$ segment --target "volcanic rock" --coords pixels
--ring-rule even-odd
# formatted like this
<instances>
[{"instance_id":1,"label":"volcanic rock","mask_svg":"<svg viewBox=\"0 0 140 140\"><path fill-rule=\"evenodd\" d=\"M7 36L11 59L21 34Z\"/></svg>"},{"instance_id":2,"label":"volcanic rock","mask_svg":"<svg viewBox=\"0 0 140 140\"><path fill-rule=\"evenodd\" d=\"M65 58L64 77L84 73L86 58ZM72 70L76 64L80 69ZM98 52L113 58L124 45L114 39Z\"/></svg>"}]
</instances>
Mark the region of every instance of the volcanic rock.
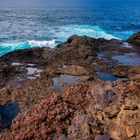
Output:
<instances>
[{"instance_id":1,"label":"volcanic rock","mask_svg":"<svg viewBox=\"0 0 140 140\"><path fill-rule=\"evenodd\" d=\"M65 66L62 71L62 73L67 74L75 75L78 76L89 75L89 73L87 69L81 66L76 65L73 65L69 66Z\"/></svg>"},{"instance_id":2,"label":"volcanic rock","mask_svg":"<svg viewBox=\"0 0 140 140\"><path fill-rule=\"evenodd\" d=\"M138 45L139 47L140 43L140 32L138 32L134 34L128 38L127 42L132 43L130 44Z\"/></svg>"},{"instance_id":3,"label":"volcanic rock","mask_svg":"<svg viewBox=\"0 0 140 140\"><path fill-rule=\"evenodd\" d=\"M113 59L114 55L129 53L139 53L139 51L133 48L127 48L123 47L124 41L114 40L95 39L84 36L75 36L70 37L66 42L60 44L53 49L47 48L36 48L14 51L5 55L0 58L0 78L1 82L0 89L0 104L2 105L9 101L12 102L18 103L21 112L12 120L12 124L9 129L2 130L0 137L1 140L17 140L34 139L38 140L42 139L59 140L73 140L71 139L80 140L84 139L91 140L93 139L98 140L139 140L140 138L140 94L140 66L132 66L124 65ZM61 91L56 91L53 89L54 79L65 75L74 76L77 81L73 84L63 83ZM118 77L113 81L104 81L97 76L98 72L107 73ZM39 74L35 71L39 75L31 79L28 74L28 69L33 70L41 70Z\"/></svg>"}]
</instances>

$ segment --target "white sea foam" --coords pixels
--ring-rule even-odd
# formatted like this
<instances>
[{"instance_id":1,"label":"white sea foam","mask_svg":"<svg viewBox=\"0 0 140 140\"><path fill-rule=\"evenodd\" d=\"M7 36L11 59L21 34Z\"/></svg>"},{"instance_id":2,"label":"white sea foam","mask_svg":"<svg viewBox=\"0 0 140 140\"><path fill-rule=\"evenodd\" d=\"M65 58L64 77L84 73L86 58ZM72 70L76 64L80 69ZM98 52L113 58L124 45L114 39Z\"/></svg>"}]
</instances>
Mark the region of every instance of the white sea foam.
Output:
<instances>
[{"instance_id":1,"label":"white sea foam","mask_svg":"<svg viewBox=\"0 0 140 140\"><path fill-rule=\"evenodd\" d=\"M69 25L67 26L63 26L58 28L54 28L53 32L52 40L28 40L24 42L4 43L0 44L0 55L2 55L8 52L18 49L23 49L35 47L48 47L52 48L56 46L57 44L57 43L66 41L67 39L68 38L73 35L84 35L95 38L104 38L109 40L110 39L114 39L112 38L119 39L124 39L131 35L133 33L129 31L121 32L109 32L103 29L99 26L80 25ZM57 40L53 39L56 38L57 38Z\"/></svg>"},{"instance_id":2,"label":"white sea foam","mask_svg":"<svg viewBox=\"0 0 140 140\"><path fill-rule=\"evenodd\" d=\"M28 40L30 41L20 42L8 43L4 43L0 44L0 46L4 48L5 47L6 49L6 47L11 49L12 50L17 49L24 48L28 47L26 48L31 47L54 47L55 45L55 40L42 41L32 40Z\"/></svg>"},{"instance_id":3,"label":"white sea foam","mask_svg":"<svg viewBox=\"0 0 140 140\"><path fill-rule=\"evenodd\" d=\"M28 42L30 46L35 47L51 47L49 48L55 47L56 43L55 45L55 40L45 41L40 41L32 40Z\"/></svg>"},{"instance_id":4,"label":"white sea foam","mask_svg":"<svg viewBox=\"0 0 140 140\"><path fill-rule=\"evenodd\" d=\"M57 44L56 45L55 40L41 41L34 40L31 40L23 42L19 42L5 43L1 43L0 46L0 55L2 55L11 51L19 49L24 49L36 47L48 47L52 48L56 46Z\"/></svg>"},{"instance_id":5,"label":"white sea foam","mask_svg":"<svg viewBox=\"0 0 140 140\"><path fill-rule=\"evenodd\" d=\"M56 33L56 36L62 40L64 41L65 40L69 37L75 34L78 35L86 35L90 37L97 38L104 38L110 40L108 39L113 39L113 38L117 39L117 37L109 33L98 26L81 25L80 25L68 25L70 26L65 26L60 28L59 30L60 31Z\"/></svg>"}]
</instances>

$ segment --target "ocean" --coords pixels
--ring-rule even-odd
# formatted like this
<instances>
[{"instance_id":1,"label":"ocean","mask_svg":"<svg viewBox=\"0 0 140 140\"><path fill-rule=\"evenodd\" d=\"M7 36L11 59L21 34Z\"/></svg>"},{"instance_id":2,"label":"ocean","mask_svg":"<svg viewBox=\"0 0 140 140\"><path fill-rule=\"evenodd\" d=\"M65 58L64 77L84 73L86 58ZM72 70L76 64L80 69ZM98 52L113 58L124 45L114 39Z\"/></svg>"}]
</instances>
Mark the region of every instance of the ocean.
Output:
<instances>
[{"instance_id":1,"label":"ocean","mask_svg":"<svg viewBox=\"0 0 140 140\"><path fill-rule=\"evenodd\" d=\"M86 0L78 0L75 2L71 0L70 1L66 0L55 1L53 0L48 3L42 0L40 3L33 3L33 0L29 3L16 4L12 3L13 4L2 3L1 1L0 8L0 56L8 52L18 49L22 49L36 47L54 47L58 44L62 42L67 40L67 38L75 34L78 35L85 35L96 38L101 38L110 39L114 38L121 39L126 39L135 32L140 30L140 0L117 0L119 1L113 0Z\"/></svg>"}]
</instances>

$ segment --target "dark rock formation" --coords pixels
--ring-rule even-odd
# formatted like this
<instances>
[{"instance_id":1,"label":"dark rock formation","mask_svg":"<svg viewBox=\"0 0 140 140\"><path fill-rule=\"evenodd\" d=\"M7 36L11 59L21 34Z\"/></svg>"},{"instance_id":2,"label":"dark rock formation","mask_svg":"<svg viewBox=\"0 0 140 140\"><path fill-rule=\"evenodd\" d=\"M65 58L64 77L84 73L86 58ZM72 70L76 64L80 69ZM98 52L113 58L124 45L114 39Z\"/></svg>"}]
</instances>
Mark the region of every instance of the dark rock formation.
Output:
<instances>
[{"instance_id":1,"label":"dark rock formation","mask_svg":"<svg viewBox=\"0 0 140 140\"><path fill-rule=\"evenodd\" d=\"M128 38L127 42L132 43L130 44L138 45L139 47L140 43L140 32L138 32L134 34Z\"/></svg>"}]
</instances>

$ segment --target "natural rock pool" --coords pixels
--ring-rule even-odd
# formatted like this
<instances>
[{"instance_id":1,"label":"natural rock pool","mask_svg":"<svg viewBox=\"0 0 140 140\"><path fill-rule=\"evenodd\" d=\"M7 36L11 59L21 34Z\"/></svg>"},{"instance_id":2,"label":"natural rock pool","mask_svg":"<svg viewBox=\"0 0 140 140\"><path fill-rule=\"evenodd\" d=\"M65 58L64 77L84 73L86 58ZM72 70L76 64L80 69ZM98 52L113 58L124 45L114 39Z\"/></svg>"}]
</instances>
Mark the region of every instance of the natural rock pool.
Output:
<instances>
[{"instance_id":1,"label":"natural rock pool","mask_svg":"<svg viewBox=\"0 0 140 140\"><path fill-rule=\"evenodd\" d=\"M128 53L126 54L113 56L112 58L115 60L116 60L120 63L125 64L123 65L136 66L140 66L140 58L139 54L133 53Z\"/></svg>"},{"instance_id":2,"label":"natural rock pool","mask_svg":"<svg viewBox=\"0 0 140 140\"><path fill-rule=\"evenodd\" d=\"M104 72L97 72L97 76L102 80L107 81L115 81L119 78L115 76L110 73Z\"/></svg>"},{"instance_id":3,"label":"natural rock pool","mask_svg":"<svg viewBox=\"0 0 140 140\"><path fill-rule=\"evenodd\" d=\"M62 74L53 78L53 86L52 86L54 90L59 91L63 90L61 88L62 85L66 83L66 84L71 85L73 85L79 82L75 79L75 76L66 74Z\"/></svg>"},{"instance_id":4,"label":"natural rock pool","mask_svg":"<svg viewBox=\"0 0 140 140\"><path fill-rule=\"evenodd\" d=\"M39 69L35 67L36 68L29 67L25 69L27 69L27 71L28 79L32 79L31 80L35 79L40 76L40 73L44 70L40 69Z\"/></svg>"},{"instance_id":5,"label":"natural rock pool","mask_svg":"<svg viewBox=\"0 0 140 140\"><path fill-rule=\"evenodd\" d=\"M20 109L18 105L16 103L12 102L9 102L5 103L6 104L0 106L0 118L1 116L0 121L0 130L7 128L12 122L12 121L17 115L20 111Z\"/></svg>"}]
</instances>

